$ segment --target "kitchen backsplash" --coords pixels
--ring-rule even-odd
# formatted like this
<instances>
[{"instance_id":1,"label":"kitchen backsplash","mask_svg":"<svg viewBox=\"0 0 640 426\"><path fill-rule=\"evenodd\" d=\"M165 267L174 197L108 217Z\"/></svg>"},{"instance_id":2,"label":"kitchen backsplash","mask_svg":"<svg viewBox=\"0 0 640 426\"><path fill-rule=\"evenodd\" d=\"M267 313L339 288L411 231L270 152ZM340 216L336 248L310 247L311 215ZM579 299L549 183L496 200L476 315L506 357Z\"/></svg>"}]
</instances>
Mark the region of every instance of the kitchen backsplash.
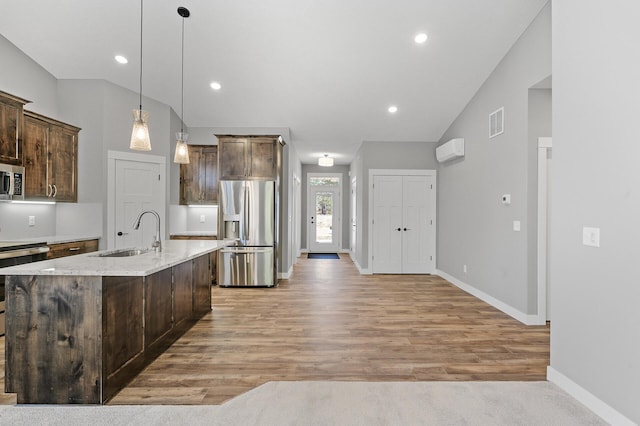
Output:
<instances>
[{"instance_id":1,"label":"kitchen backsplash","mask_svg":"<svg viewBox=\"0 0 640 426\"><path fill-rule=\"evenodd\" d=\"M16 203L0 202L0 241L4 241L45 236L60 235L102 235L102 206L98 203L64 203L52 204Z\"/></svg>"},{"instance_id":2,"label":"kitchen backsplash","mask_svg":"<svg viewBox=\"0 0 640 426\"><path fill-rule=\"evenodd\" d=\"M171 205L169 210L170 222L170 234L176 234L183 232L217 232L217 220L218 206L199 207L195 206Z\"/></svg>"}]
</instances>

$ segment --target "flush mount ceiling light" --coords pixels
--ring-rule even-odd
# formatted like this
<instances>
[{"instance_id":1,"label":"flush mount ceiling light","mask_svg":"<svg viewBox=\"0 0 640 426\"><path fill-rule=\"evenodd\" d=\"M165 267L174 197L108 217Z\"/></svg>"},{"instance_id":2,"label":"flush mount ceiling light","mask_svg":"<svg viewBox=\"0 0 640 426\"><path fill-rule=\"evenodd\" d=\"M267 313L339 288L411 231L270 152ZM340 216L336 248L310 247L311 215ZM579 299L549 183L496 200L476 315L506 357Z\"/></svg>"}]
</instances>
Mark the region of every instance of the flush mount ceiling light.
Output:
<instances>
[{"instance_id":1,"label":"flush mount ceiling light","mask_svg":"<svg viewBox=\"0 0 640 426\"><path fill-rule=\"evenodd\" d=\"M132 111L134 120L130 145L130 149L134 150L149 151L151 150L151 146L149 132L147 123L148 115L147 111L142 110L142 77L143 73L142 58L143 23L143 0L140 0L140 83L139 104L139 108Z\"/></svg>"},{"instance_id":2,"label":"flush mount ceiling light","mask_svg":"<svg viewBox=\"0 0 640 426\"><path fill-rule=\"evenodd\" d=\"M394 105L388 108L388 112L394 114L392 113L396 113L398 111L398 107Z\"/></svg>"},{"instance_id":3,"label":"flush mount ceiling light","mask_svg":"<svg viewBox=\"0 0 640 426\"><path fill-rule=\"evenodd\" d=\"M419 44L425 43L427 41L428 37L426 33L419 33L414 37L414 41Z\"/></svg>"},{"instance_id":4,"label":"flush mount ceiling light","mask_svg":"<svg viewBox=\"0 0 640 426\"><path fill-rule=\"evenodd\" d=\"M222 86L221 85L220 83L216 82L212 82L210 85L210 87L214 90L220 90Z\"/></svg>"},{"instance_id":5,"label":"flush mount ceiling light","mask_svg":"<svg viewBox=\"0 0 640 426\"><path fill-rule=\"evenodd\" d=\"M181 131L176 134L176 148L174 158L175 163L186 164L190 163L187 142L189 134L185 133L183 128L184 124L184 24L185 18L189 18L190 14L188 9L184 7L179 7L177 10L178 14L182 17L182 34L181 57Z\"/></svg>"},{"instance_id":6,"label":"flush mount ceiling light","mask_svg":"<svg viewBox=\"0 0 640 426\"><path fill-rule=\"evenodd\" d=\"M115 58L116 61L121 64L126 64L128 63L128 59L125 57L121 55L116 55Z\"/></svg>"},{"instance_id":7,"label":"flush mount ceiling light","mask_svg":"<svg viewBox=\"0 0 640 426\"><path fill-rule=\"evenodd\" d=\"M320 157L318 160L318 165L324 167L330 167L334 165L334 160L333 158L328 156L328 154L324 154L324 157Z\"/></svg>"}]
</instances>

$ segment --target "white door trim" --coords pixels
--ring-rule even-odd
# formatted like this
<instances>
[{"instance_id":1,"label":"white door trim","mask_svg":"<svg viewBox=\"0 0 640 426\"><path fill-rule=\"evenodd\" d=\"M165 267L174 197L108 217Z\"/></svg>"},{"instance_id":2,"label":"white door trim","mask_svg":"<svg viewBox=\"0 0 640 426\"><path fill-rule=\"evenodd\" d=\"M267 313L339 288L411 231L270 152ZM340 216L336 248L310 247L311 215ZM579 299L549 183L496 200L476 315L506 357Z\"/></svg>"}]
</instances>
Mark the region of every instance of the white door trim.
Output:
<instances>
[{"instance_id":1,"label":"white door trim","mask_svg":"<svg viewBox=\"0 0 640 426\"><path fill-rule=\"evenodd\" d=\"M547 162L548 154L548 150L552 149L552 137L539 137L538 142L538 179L537 183L538 187L537 212L537 277L537 324L542 325L546 324L547 318L547 272L548 268L547 261L548 243L547 239L548 219L548 166Z\"/></svg>"},{"instance_id":2,"label":"white door trim","mask_svg":"<svg viewBox=\"0 0 640 426\"><path fill-rule=\"evenodd\" d=\"M437 266L436 250L437 228L437 219L436 215L437 207L436 205L437 199L436 193L437 189L437 171L430 169L369 169L368 178L368 225L367 229L368 241L368 253L367 257L368 263L368 270L373 272L373 212L374 208L373 193L373 186L374 176L394 175L403 176L433 176L434 191L432 193L432 210L431 215L434 219L433 225L434 233L432 252L434 253L433 260L433 264ZM436 266L433 271L435 274Z\"/></svg>"},{"instance_id":3,"label":"white door trim","mask_svg":"<svg viewBox=\"0 0 640 426\"><path fill-rule=\"evenodd\" d=\"M107 249L112 249L116 246L114 237L115 231L115 224L116 172L116 161L120 160L151 163L158 164L160 171L160 182L162 188L166 188L166 158L162 156L125 152L108 150L108 155L107 174L108 172L107 205ZM160 205L164 206L165 212L159 212L162 218L166 218L166 191L161 191L161 196Z\"/></svg>"},{"instance_id":4,"label":"white door trim","mask_svg":"<svg viewBox=\"0 0 640 426\"><path fill-rule=\"evenodd\" d=\"M338 178L339 182L336 186L331 185L324 188L338 191L337 192L337 197L338 209L333 208L338 214L338 222L337 231L333 235L336 242L336 252L341 252L342 250L343 199L343 175L340 173L329 173L311 172L307 174L306 188L307 202L306 212L307 216L305 219L307 224L307 251L311 253L311 227L309 223L309 216L310 218L309 207L311 204L311 196L310 198L311 187L310 182L311 178L324 177L333 177Z\"/></svg>"}]
</instances>

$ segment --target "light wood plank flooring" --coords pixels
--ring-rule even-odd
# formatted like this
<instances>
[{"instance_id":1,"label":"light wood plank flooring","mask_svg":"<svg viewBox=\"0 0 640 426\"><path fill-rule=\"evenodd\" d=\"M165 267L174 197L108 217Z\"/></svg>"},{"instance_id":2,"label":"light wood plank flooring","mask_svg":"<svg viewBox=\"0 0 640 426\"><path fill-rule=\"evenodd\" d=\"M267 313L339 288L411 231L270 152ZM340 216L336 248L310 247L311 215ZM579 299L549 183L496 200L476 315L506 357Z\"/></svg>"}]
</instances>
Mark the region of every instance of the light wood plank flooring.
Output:
<instances>
[{"instance_id":1,"label":"light wood plank flooring","mask_svg":"<svg viewBox=\"0 0 640 426\"><path fill-rule=\"evenodd\" d=\"M290 279L281 281L279 287L270 289L248 288L213 288L213 311L198 323L112 400L110 404L219 404L268 381L331 380L358 381L509 380L545 380L549 356L549 328L525 326L437 276L403 275L360 275L347 255L338 260L300 259Z\"/></svg>"},{"instance_id":2,"label":"light wood plank flooring","mask_svg":"<svg viewBox=\"0 0 640 426\"><path fill-rule=\"evenodd\" d=\"M278 288L212 288L213 311L200 321L114 398L109 404L219 404L268 381L330 380L357 381L512 380L545 380L549 356L549 327L524 325L436 276L414 275L360 275L348 256L342 255L340 260L300 259L290 280L282 280ZM0 404L15 403L15 395L0 394Z\"/></svg>"}]
</instances>

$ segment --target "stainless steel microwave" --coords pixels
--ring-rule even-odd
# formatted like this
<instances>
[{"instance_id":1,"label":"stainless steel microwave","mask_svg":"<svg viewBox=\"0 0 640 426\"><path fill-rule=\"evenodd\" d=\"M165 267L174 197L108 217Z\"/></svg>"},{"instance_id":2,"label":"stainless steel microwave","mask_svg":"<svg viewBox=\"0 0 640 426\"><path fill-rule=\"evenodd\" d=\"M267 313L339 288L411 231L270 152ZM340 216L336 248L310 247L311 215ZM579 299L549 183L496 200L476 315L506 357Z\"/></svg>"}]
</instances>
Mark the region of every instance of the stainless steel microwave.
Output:
<instances>
[{"instance_id":1,"label":"stainless steel microwave","mask_svg":"<svg viewBox=\"0 0 640 426\"><path fill-rule=\"evenodd\" d=\"M24 167L4 164L0 164L0 200L24 200L24 175L25 171Z\"/></svg>"}]
</instances>

